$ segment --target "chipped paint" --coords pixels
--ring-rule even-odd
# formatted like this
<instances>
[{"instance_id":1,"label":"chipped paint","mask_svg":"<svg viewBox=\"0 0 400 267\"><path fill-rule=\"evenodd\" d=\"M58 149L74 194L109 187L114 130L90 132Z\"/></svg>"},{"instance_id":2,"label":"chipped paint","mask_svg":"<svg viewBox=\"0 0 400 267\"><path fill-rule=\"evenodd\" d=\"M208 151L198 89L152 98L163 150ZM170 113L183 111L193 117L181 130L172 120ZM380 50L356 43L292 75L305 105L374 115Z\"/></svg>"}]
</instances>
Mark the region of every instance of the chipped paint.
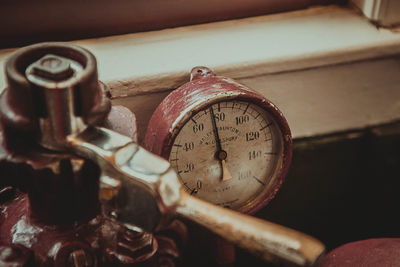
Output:
<instances>
[{"instance_id":1,"label":"chipped paint","mask_svg":"<svg viewBox=\"0 0 400 267\"><path fill-rule=\"evenodd\" d=\"M19 244L24 246L28 248L31 248L37 241L38 235L44 230L41 228L30 224L26 216L22 216L20 219L11 229L12 242L15 244Z\"/></svg>"}]
</instances>

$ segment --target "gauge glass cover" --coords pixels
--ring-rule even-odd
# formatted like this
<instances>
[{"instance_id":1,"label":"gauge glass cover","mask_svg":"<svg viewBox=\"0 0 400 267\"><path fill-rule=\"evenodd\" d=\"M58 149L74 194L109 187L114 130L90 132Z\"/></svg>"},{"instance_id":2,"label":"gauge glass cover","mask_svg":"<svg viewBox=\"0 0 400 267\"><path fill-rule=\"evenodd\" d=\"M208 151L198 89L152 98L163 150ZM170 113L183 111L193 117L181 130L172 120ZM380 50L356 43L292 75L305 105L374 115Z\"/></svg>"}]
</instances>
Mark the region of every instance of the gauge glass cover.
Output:
<instances>
[{"instance_id":1,"label":"gauge glass cover","mask_svg":"<svg viewBox=\"0 0 400 267\"><path fill-rule=\"evenodd\" d=\"M169 158L170 163L178 173L186 191L202 199L221 206L242 210L256 202L268 190L269 186L279 170L282 163L283 146L282 135L277 124L267 111L256 104L247 101L229 100L215 103L199 111L186 121L174 139Z\"/></svg>"}]
</instances>

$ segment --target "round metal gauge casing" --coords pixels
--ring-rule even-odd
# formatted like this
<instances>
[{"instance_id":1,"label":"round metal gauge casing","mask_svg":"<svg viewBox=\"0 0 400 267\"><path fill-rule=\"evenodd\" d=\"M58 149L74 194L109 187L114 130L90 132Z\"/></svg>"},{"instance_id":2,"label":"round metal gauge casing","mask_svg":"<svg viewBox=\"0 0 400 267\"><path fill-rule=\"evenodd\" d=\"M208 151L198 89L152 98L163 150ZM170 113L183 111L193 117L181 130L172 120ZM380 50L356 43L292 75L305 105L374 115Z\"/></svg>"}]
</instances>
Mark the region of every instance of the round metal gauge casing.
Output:
<instances>
[{"instance_id":1,"label":"round metal gauge casing","mask_svg":"<svg viewBox=\"0 0 400 267\"><path fill-rule=\"evenodd\" d=\"M168 95L157 108L149 123L145 139L145 145L148 150L167 159L178 173L185 190L189 193L209 202L245 213L252 214L267 204L275 195L284 181L290 165L292 153L292 140L290 130L286 120L278 108L263 96L241 84L229 78L217 76L210 70L204 67L195 67L191 73L191 81L178 88Z\"/></svg>"}]
</instances>

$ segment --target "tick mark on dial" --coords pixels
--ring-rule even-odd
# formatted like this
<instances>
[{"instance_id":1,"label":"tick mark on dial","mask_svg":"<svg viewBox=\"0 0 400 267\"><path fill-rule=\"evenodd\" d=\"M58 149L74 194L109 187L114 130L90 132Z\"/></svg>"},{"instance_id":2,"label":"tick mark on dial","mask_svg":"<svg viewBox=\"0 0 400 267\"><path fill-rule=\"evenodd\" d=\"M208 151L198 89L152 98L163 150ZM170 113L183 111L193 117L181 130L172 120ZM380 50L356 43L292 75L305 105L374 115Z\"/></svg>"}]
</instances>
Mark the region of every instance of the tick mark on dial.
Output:
<instances>
[{"instance_id":1,"label":"tick mark on dial","mask_svg":"<svg viewBox=\"0 0 400 267\"><path fill-rule=\"evenodd\" d=\"M187 182L184 182L183 184L187 189L191 189L187 186Z\"/></svg>"},{"instance_id":2,"label":"tick mark on dial","mask_svg":"<svg viewBox=\"0 0 400 267\"><path fill-rule=\"evenodd\" d=\"M197 194L198 192L199 191L195 188L196 189L191 189L188 185L187 187L187 182L183 183L183 184L186 188L187 192L191 191L190 192L190 195Z\"/></svg>"},{"instance_id":3,"label":"tick mark on dial","mask_svg":"<svg viewBox=\"0 0 400 267\"><path fill-rule=\"evenodd\" d=\"M197 194L198 192L198 190L196 189L192 189L190 193L190 195Z\"/></svg>"},{"instance_id":4,"label":"tick mark on dial","mask_svg":"<svg viewBox=\"0 0 400 267\"><path fill-rule=\"evenodd\" d=\"M179 144L175 144L172 146L181 147L183 146Z\"/></svg>"},{"instance_id":5,"label":"tick mark on dial","mask_svg":"<svg viewBox=\"0 0 400 267\"><path fill-rule=\"evenodd\" d=\"M196 125L197 123L192 117L191 119Z\"/></svg>"},{"instance_id":6,"label":"tick mark on dial","mask_svg":"<svg viewBox=\"0 0 400 267\"><path fill-rule=\"evenodd\" d=\"M257 178L258 177L253 176L254 179L258 182L264 186L266 185L264 182Z\"/></svg>"},{"instance_id":7,"label":"tick mark on dial","mask_svg":"<svg viewBox=\"0 0 400 267\"><path fill-rule=\"evenodd\" d=\"M277 155L277 153L275 152L266 152L263 154L270 155Z\"/></svg>"},{"instance_id":8,"label":"tick mark on dial","mask_svg":"<svg viewBox=\"0 0 400 267\"><path fill-rule=\"evenodd\" d=\"M246 113L249 107L250 103L248 103L243 113L243 115Z\"/></svg>"},{"instance_id":9,"label":"tick mark on dial","mask_svg":"<svg viewBox=\"0 0 400 267\"><path fill-rule=\"evenodd\" d=\"M272 122L269 123L260 129L260 131L261 131L268 127L272 125Z\"/></svg>"}]
</instances>

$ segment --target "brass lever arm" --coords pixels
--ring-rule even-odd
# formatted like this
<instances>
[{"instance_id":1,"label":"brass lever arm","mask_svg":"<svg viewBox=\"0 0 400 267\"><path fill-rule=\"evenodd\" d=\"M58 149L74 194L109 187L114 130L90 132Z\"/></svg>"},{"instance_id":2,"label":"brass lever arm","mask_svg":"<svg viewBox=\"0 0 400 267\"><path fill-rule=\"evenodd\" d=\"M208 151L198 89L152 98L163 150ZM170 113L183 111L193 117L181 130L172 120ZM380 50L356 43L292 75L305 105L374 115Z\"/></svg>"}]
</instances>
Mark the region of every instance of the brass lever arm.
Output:
<instances>
[{"instance_id":1,"label":"brass lever arm","mask_svg":"<svg viewBox=\"0 0 400 267\"><path fill-rule=\"evenodd\" d=\"M116 197L109 205L116 219L128 225L137 225L150 232L158 227L173 214L177 214L187 218L205 227L221 236L269 261L275 261L294 264L300 266L312 266L324 252L324 247L322 243L307 235L282 226L216 206L191 196L184 191L176 173L170 166L169 162L147 151L134 143L128 138L105 128L95 127L88 127L84 132L76 136L67 137L68 145L74 152L97 162L105 174L118 180L120 184Z\"/></svg>"},{"instance_id":2,"label":"brass lever arm","mask_svg":"<svg viewBox=\"0 0 400 267\"><path fill-rule=\"evenodd\" d=\"M263 220L236 212L222 207L216 206L191 196L187 192L182 192L181 197L176 212L181 215L203 226L228 240L262 258L267 261L282 264L288 264L298 266L313 266L324 252L324 246L321 242L310 236L282 226Z\"/></svg>"}]
</instances>

